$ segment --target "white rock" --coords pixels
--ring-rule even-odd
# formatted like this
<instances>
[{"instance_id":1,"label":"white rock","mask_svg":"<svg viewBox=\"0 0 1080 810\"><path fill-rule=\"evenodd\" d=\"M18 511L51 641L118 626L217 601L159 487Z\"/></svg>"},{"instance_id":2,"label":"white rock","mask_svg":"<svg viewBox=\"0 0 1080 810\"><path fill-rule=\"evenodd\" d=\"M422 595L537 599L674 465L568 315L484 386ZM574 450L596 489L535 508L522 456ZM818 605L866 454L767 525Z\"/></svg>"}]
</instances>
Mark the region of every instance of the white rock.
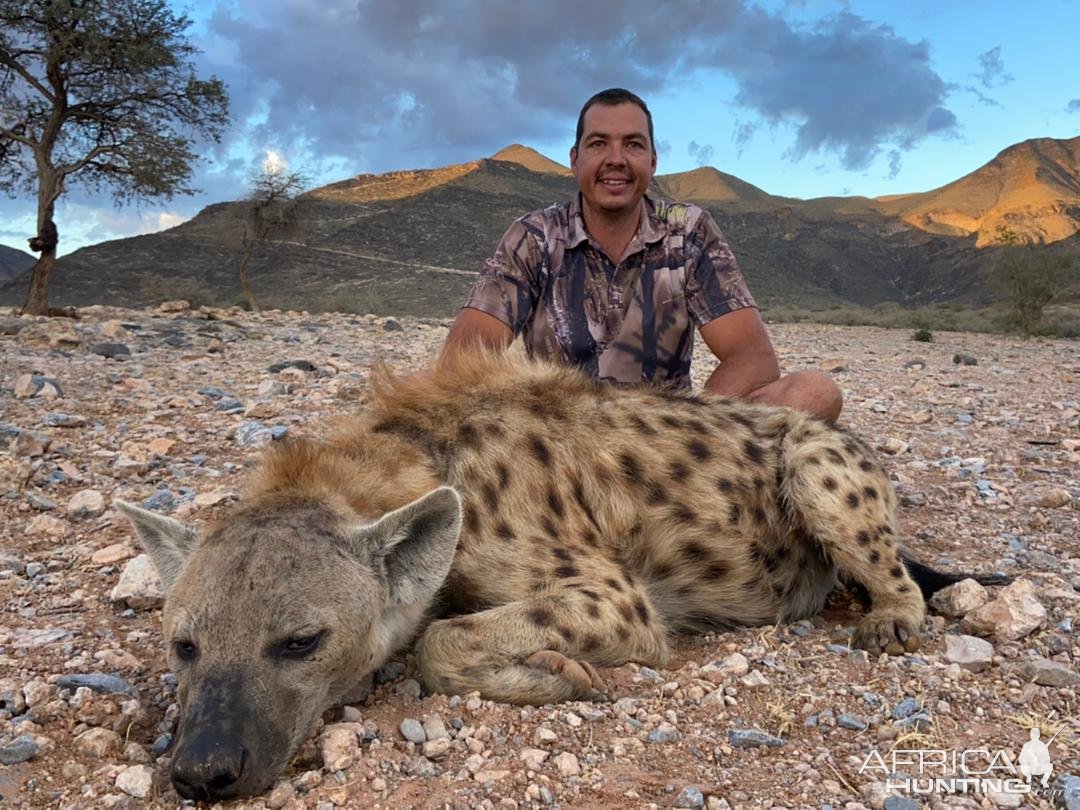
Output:
<instances>
[{"instance_id":1,"label":"white rock","mask_svg":"<svg viewBox=\"0 0 1080 810\"><path fill-rule=\"evenodd\" d=\"M151 794L153 787L153 769L146 765L133 765L123 770L116 778L116 786L126 794L135 798L143 799Z\"/></svg>"},{"instance_id":2,"label":"white rock","mask_svg":"<svg viewBox=\"0 0 1080 810\"><path fill-rule=\"evenodd\" d=\"M938 614L951 618L960 618L981 606L989 600L989 594L985 588L973 579L968 578L947 587L934 594L930 600L930 605Z\"/></svg>"},{"instance_id":3,"label":"white rock","mask_svg":"<svg viewBox=\"0 0 1080 810\"><path fill-rule=\"evenodd\" d=\"M559 774L564 778L569 776L580 775L581 771L580 765L577 757L573 753L567 752L562 752L553 758L553 762L558 770Z\"/></svg>"},{"instance_id":4,"label":"white rock","mask_svg":"<svg viewBox=\"0 0 1080 810\"><path fill-rule=\"evenodd\" d=\"M945 660L950 663L954 663L962 668L972 672L980 672L991 665L993 654L993 646L985 640L971 636L946 634L945 639L946 645Z\"/></svg>"},{"instance_id":5,"label":"white rock","mask_svg":"<svg viewBox=\"0 0 1080 810\"><path fill-rule=\"evenodd\" d=\"M1046 610L1036 597L1034 585L1027 579L1018 579L1001 591L996 598L965 617L961 625L964 630L984 636L992 635L1001 640L1018 640L1028 635L1043 624L1047 615Z\"/></svg>"},{"instance_id":6,"label":"white rock","mask_svg":"<svg viewBox=\"0 0 1080 810\"><path fill-rule=\"evenodd\" d=\"M355 762L360 752L359 741L355 729L347 727L332 727L320 737L320 745L325 769L331 773L344 770Z\"/></svg>"},{"instance_id":7,"label":"white rock","mask_svg":"<svg viewBox=\"0 0 1080 810\"><path fill-rule=\"evenodd\" d=\"M126 565L118 583L110 593L110 600L114 602L124 602L133 609L149 609L160 607L164 600L163 585L149 557L144 554L131 559Z\"/></svg>"},{"instance_id":8,"label":"white rock","mask_svg":"<svg viewBox=\"0 0 1080 810\"><path fill-rule=\"evenodd\" d=\"M769 682L765 676L758 670L753 670L739 680L745 687L753 688L765 686L769 686Z\"/></svg>"},{"instance_id":9,"label":"white rock","mask_svg":"<svg viewBox=\"0 0 1080 810\"><path fill-rule=\"evenodd\" d=\"M74 746L76 751L95 760L102 760L118 755L121 749L122 740L118 734L109 729L94 727L75 737Z\"/></svg>"},{"instance_id":10,"label":"white rock","mask_svg":"<svg viewBox=\"0 0 1080 810\"><path fill-rule=\"evenodd\" d=\"M91 489L85 489L78 492L69 500L66 510L67 517L72 520L78 520L95 518L103 514L106 506L104 496L98 491Z\"/></svg>"},{"instance_id":11,"label":"white rock","mask_svg":"<svg viewBox=\"0 0 1080 810\"><path fill-rule=\"evenodd\" d=\"M549 752L542 749L534 748L526 748L519 752L519 756L529 769L534 770L538 770L549 756Z\"/></svg>"},{"instance_id":12,"label":"white rock","mask_svg":"<svg viewBox=\"0 0 1080 810\"><path fill-rule=\"evenodd\" d=\"M450 739L450 735L445 726L441 717L438 713L431 713L423 718L423 727L427 740Z\"/></svg>"}]
</instances>

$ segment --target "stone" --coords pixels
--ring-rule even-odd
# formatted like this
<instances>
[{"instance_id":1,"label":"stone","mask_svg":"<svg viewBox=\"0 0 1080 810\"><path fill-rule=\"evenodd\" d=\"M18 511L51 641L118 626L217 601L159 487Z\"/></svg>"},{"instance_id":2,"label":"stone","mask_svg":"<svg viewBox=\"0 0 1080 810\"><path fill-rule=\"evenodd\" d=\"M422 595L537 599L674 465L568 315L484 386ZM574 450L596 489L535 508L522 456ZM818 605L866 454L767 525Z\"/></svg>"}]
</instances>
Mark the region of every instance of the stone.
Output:
<instances>
[{"instance_id":1,"label":"stone","mask_svg":"<svg viewBox=\"0 0 1080 810\"><path fill-rule=\"evenodd\" d=\"M930 599L929 604L932 609L939 614L951 618L961 618L972 611L980 607L989 600L989 594L985 588L973 579L967 578L936 592Z\"/></svg>"},{"instance_id":2,"label":"stone","mask_svg":"<svg viewBox=\"0 0 1080 810\"><path fill-rule=\"evenodd\" d=\"M104 497L101 492L93 489L85 489L76 493L69 501L66 508L66 515L71 520L82 520L96 518L104 513L106 506Z\"/></svg>"},{"instance_id":3,"label":"stone","mask_svg":"<svg viewBox=\"0 0 1080 810\"><path fill-rule=\"evenodd\" d=\"M266 807L270 810L280 810L290 803L296 795L296 791L291 782L286 780L277 784L267 797L265 801Z\"/></svg>"},{"instance_id":4,"label":"stone","mask_svg":"<svg viewBox=\"0 0 1080 810\"><path fill-rule=\"evenodd\" d=\"M177 313L189 311L191 309L191 305L189 301L181 299L162 301L158 307L158 311L162 313Z\"/></svg>"},{"instance_id":5,"label":"stone","mask_svg":"<svg viewBox=\"0 0 1080 810\"><path fill-rule=\"evenodd\" d=\"M76 752L96 760L111 758L120 754L122 747L122 740L118 733L106 728L96 727L90 729L75 737L74 744Z\"/></svg>"},{"instance_id":6,"label":"stone","mask_svg":"<svg viewBox=\"0 0 1080 810\"><path fill-rule=\"evenodd\" d=\"M691 785L687 785L680 792L673 802L672 807L677 808L689 808L694 809L703 807L705 803L704 795L698 786Z\"/></svg>"},{"instance_id":7,"label":"stone","mask_svg":"<svg viewBox=\"0 0 1080 810\"><path fill-rule=\"evenodd\" d=\"M893 718L897 720L901 720L909 717L919 710L921 706L918 700L912 697L906 697L895 705L892 711Z\"/></svg>"},{"instance_id":8,"label":"stone","mask_svg":"<svg viewBox=\"0 0 1080 810\"><path fill-rule=\"evenodd\" d=\"M150 766L140 764L127 767L116 776L115 786L128 795L138 799L145 799L150 795L153 789L153 770Z\"/></svg>"},{"instance_id":9,"label":"stone","mask_svg":"<svg viewBox=\"0 0 1080 810\"><path fill-rule=\"evenodd\" d=\"M279 373L287 368L297 369L304 372L313 372L317 369L314 364L306 360L288 360L272 364L268 369L270 373Z\"/></svg>"},{"instance_id":10,"label":"stone","mask_svg":"<svg viewBox=\"0 0 1080 810\"><path fill-rule=\"evenodd\" d=\"M581 771L580 765L577 756L570 752L562 752L553 758L552 761L559 773L563 778L580 775Z\"/></svg>"},{"instance_id":11,"label":"stone","mask_svg":"<svg viewBox=\"0 0 1080 810\"><path fill-rule=\"evenodd\" d=\"M280 438L286 434L287 430L284 426L269 426L257 421L246 421L235 429L233 436L238 445L245 449L255 449L264 447L276 439Z\"/></svg>"},{"instance_id":12,"label":"stone","mask_svg":"<svg viewBox=\"0 0 1080 810\"><path fill-rule=\"evenodd\" d=\"M1054 687L1073 687L1080 686L1080 674L1071 666L1039 657L1022 660L1019 668L1025 679L1040 685Z\"/></svg>"},{"instance_id":13,"label":"stone","mask_svg":"<svg viewBox=\"0 0 1080 810\"><path fill-rule=\"evenodd\" d=\"M946 648L944 656L945 662L958 664L961 668L972 672L980 672L991 666L993 655L993 646L988 642L982 639L967 635L946 634L945 638Z\"/></svg>"},{"instance_id":14,"label":"stone","mask_svg":"<svg viewBox=\"0 0 1080 810\"><path fill-rule=\"evenodd\" d=\"M450 739L450 735L445 726L441 717L438 713L432 713L425 716L423 720L423 729L428 740Z\"/></svg>"},{"instance_id":15,"label":"stone","mask_svg":"<svg viewBox=\"0 0 1080 810\"><path fill-rule=\"evenodd\" d=\"M0 549L0 571L9 571L18 574L22 574L25 570L25 564L19 555L12 551L4 549Z\"/></svg>"},{"instance_id":16,"label":"stone","mask_svg":"<svg viewBox=\"0 0 1080 810\"><path fill-rule=\"evenodd\" d=\"M50 511L55 510L57 506L56 502L49 498L45 497L33 492L27 493L27 501L32 508L38 511Z\"/></svg>"},{"instance_id":17,"label":"stone","mask_svg":"<svg viewBox=\"0 0 1080 810\"><path fill-rule=\"evenodd\" d=\"M427 738L424 728L420 722L411 718L407 718L402 720L399 726L399 731L406 740L417 744L421 744L425 742Z\"/></svg>"},{"instance_id":18,"label":"stone","mask_svg":"<svg viewBox=\"0 0 1080 810\"><path fill-rule=\"evenodd\" d=\"M359 738L353 724L343 724L339 726L328 728L320 737L320 748L325 769L331 773L345 770L355 762L360 754Z\"/></svg>"},{"instance_id":19,"label":"stone","mask_svg":"<svg viewBox=\"0 0 1080 810\"><path fill-rule=\"evenodd\" d=\"M834 374L844 372L848 370L848 366L846 362L838 358L823 359L819 364L819 367L825 372Z\"/></svg>"},{"instance_id":20,"label":"stone","mask_svg":"<svg viewBox=\"0 0 1080 810\"><path fill-rule=\"evenodd\" d=\"M970 355L962 353L955 353L953 357L953 364L971 366L977 365L978 361L976 358Z\"/></svg>"},{"instance_id":21,"label":"stone","mask_svg":"<svg viewBox=\"0 0 1080 810\"><path fill-rule=\"evenodd\" d=\"M437 759L445 755L450 749L452 745L451 740L447 738L440 738L423 742L422 749L424 757L432 759Z\"/></svg>"},{"instance_id":22,"label":"stone","mask_svg":"<svg viewBox=\"0 0 1080 810\"><path fill-rule=\"evenodd\" d=\"M1045 607L1036 598L1034 585L1027 579L1018 579L1001 591L996 598L966 616L961 623L963 630L983 636L993 636L999 639L1013 641L1021 639L1040 627L1045 622L1047 614Z\"/></svg>"},{"instance_id":23,"label":"stone","mask_svg":"<svg viewBox=\"0 0 1080 810\"><path fill-rule=\"evenodd\" d=\"M137 692L134 686L125 680L116 676L98 673L62 675L56 681L58 688L74 690L85 687L102 694L121 694L131 696L136 696Z\"/></svg>"},{"instance_id":24,"label":"stone","mask_svg":"<svg viewBox=\"0 0 1080 810\"><path fill-rule=\"evenodd\" d=\"M392 317L388 317L383 322L383 329L386 331L402 331L403 328L399 321Z\"/></svg>"},{"instance_id":25,"label":"stone","mask_svg":"<svg viewBox=\"0 0 1080 810\"><path fill-rule=\"evenodd\" d=\"M53 537L59 537L67 533L68 527L64 522L48 514L41 514L34 518L26 527L26 533L32 535L43 535Z\"/></svg>"},{"instance_id":26,"label":"stone","mask_svg":"<svg viewBox=\"0 0 1080 810\"><path fill-rule=\"evenodd\" d=\"M149 557L143 553L128 561L117 584L110 593L110 601L115 602L124 602L130 607L137 610L157 608L163 604L164 598L163 585Z\"/></svg>"},{"instance_id":27,"label":"stone","mask_svg":"<svg viewBox=\"0 0 1080 810\"><path fill-rule=\"evenodd\" d=\"M15 381L13 387L13 393L16 399L28 399L36 396L45 383L45 378L35 374L25 373L18 376Z\"/></svg>"},{"instance_id":28,"label":"stone","mask_svg":"<svg viewBox=\"0 0 1080 810\"><path fill-rule=\"evenodd\" d=\"M175 440L163 437L159 437L147 443L147 447L148 451L156 455L168 455L171 450L176 444Z\"/></svg>"},{"instance_id":29,"label":"stone","mask_svg":"<svg viewBox=\"0 0 1080 810\"><path fill-rule=\"evenodd\" d=\"M1080 810L1080 775L1061 775L1051 785L1058 791L1054 800L1055 806L1067 810Z\"/></svg>"},{"instance_id":30,"label":"stone","mask_svg":"<svg viewBox=\"0 0 1080 810\"><path fill-rule=\"evenodd\" d=\"M868 727L868 722L860 716L846 713L842 713L837 718L837 725L848 730L861 731L865 731Z\"/></svg>"},{"instance_id":31,"label":"stone","mask_svg":"<svg viewBox=\"0 0 1080 810\"><path fill-rule=\"evenodd\" d=\"M13 716L23 715L27 708L22 685L17 681L11 678L2 678L0 682L0 710L8 713Z\"/></svg>"},{"instance_id":32,"label":"stone","mask_svg":"<svg viewBox=\"0 0 1080 810\"><path fill-rule=\"evenodd\" d=\"M1073 501L1072 496L1067 489L1059 488L1053 488L1044 490L1031 499L1032 505L1042 508L1061 508L1070 506Z\"/></svg>"},{"instance_id":33,"label":"stone","mask_svg":"<svg viewBox=\"0 0 1080 810\"><path fill-rule=\"evenodd\" d=\"M900 455L906 453L909 449L909 443L894 437L889 437L879 444L879 448L889 455Z\"/></svg>"},{"instance_id":34,"label":"stone","mask_svg":"<svg viewBox=\"0 0 1080 810\"><path fill-rule=\"evenodd\" d=\"M741 684L749 688L755 688L769 686L769 681L760 670L753 670L739 680Z\"/></svg>"},{"instance_id":35,"label":"stone","mask_svg":"<svg viewBox=\"0 0 1080 810\"><path fill-rule=\"evenodd\" d=\"M107 342L92 345L89 349L91 353L99 355L108 359L125 359L131 355L130 347L122 343Z\"/></svg>"},{"instance_id":36,"label":"stone","mask_svg":"<svg viewBox=\"0 0 1080 810\"><path fill-rule=\"evenodd\" d=\"M647 734L646 740L651 743L670 743L678 740L680 735L676 727L668 723L661 723L657 728Z\"/></svg>"},{"instance_id":37,"label":"stone","mask_svg":"<svg viewBox=\"0 0 1080 810\"><path fill-rule=\"evenodd\" d=\"M86 418L81 416L62 413L51 412L44 415L42 422L46 427L69 428L82 427L87 424Z\"/></svg>"},{"instance_id":38,"label":"stone","mask_svg":"<svg viewBox=\"0 0 1080 810\"><path fill-rule=\"evenodd\" d=\"M919 810L920 806L918 801L909 797L899 796L889 796L885 798L883 805L883 810Z\"/></svg>"},{"instance_id":39,"label":"stone","mask_svg":"<svg viewBox=\"0 0 1080 810\"><path fill-rule=\"evenodd\" d=\"M39 753L40 747L37 741L31 735L23 734L9 742L0 746L0 764L7 765L18 764L30 760Z\"/></svg>"},{"instance_id":40,"label":"stone","mask_svg":"<svg viewBox=\"0 0 1080 810\"><path fill-rule=\"evenodd\" d=\"M34 458L44 455L50 447L52 442L51 438L45 434L21 429L10 444L12 454L16 457Z\"/></svg>"},{"instance_id":41,"label":"stone","mask_svg":"<svg viewBox=\"0 0 1080 810\"><path fill-rule=\"evenodd\" d=\"M133 549L125 543L120 543L107 546L94 552L91 556L91 562L96 565L111 565L133 557L135 553Z\"/></svg>"},{"instance_id":42,"label":"stone","mask_svg":"<svg viewBox=\"0 0 1080 810\"><path fill-rule=\"evenodd\" d=\"M527 748L520 751L518 755L521 760L526 764L526 767L532 770L538 770L543 764L549 756L549 752L542 749L534 748Z\"/></svg>"},{"instance_id":43,"label":"stone","mask_svg":"<svg viewBox=\"0 0 1080 810\"><path fill-rule=\"evenodd\" d=\"M709 680L716 681L709 675L741 677L749 671L749 661L745 656L739 653L734 653L721 660L714 661L701 667L700 671L703 677Z\"/></svg>"},{"instance_id":44,"label":"stone","mask_svg":"<svg viewBox=\"0 0 1080 810\"><path fill-rule=\"evenodd\" d=\"M762 747L779 747L784 745L784 740L757 729L730 729L727 734L729 743L734 747L739 748Z\"/></svg>"}]
</instances>

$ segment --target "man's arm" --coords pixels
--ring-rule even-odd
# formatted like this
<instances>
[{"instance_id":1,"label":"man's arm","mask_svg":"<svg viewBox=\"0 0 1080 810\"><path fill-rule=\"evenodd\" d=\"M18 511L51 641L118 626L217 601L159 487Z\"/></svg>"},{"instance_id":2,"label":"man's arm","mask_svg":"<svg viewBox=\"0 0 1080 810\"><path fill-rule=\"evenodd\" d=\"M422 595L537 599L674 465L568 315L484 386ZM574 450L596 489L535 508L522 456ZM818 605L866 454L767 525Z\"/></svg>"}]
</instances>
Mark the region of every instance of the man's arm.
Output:
<instances>
[{"instance_id":1,"label":"man's arm","mask_svg":"<svg viewBox=\"0 0 1080 810\"><path fill-rule=\"evenodd\" d=\"M467 349L477 345L488 347L499 350L505 349L513 342L514 334L510 327L496 317L474 308L464 307L459 312L444 342L441 354L442 358L460 349Z\"/></svg>"},{"instance_id":2,"label":"man's arm","mask_svg":"<svg viewBox=\"0 0 1080 810\"><path fill-rule=\"evenodd\" d=\"M743 398L779 379L780 375L778 360L756 307L745 307L728 313L706 323L699 329L703 340L720 362L705 383L705 390L711 393L733 397Z\"/></svg>"}]
</instances>

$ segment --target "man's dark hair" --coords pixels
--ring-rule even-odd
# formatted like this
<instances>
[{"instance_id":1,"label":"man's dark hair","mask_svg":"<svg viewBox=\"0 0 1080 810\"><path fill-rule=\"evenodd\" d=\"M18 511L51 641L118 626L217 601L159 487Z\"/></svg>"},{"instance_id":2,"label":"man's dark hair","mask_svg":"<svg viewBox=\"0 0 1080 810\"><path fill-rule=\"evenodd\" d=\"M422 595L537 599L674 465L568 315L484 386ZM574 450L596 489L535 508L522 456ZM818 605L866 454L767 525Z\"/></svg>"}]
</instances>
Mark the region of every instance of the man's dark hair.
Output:
<instances>
[{"instance_id":1,"label":"man's dark hair","mask_svg":"<svg viewBox=\"0 0 1080 810\"><path fill-rule=\"evenodd\" d=\"M585 103L580 112L577 122L575 144L573 148L577 149L583 135L585 115L589 108L596 104L601 104L607 106L614 106L626 103L631 103L639 107L646 115L651 149L655 154L655 142L652 116L645 102L637 95L623 88L609 88L595 94Z\"/></svg>"}]
</instances>

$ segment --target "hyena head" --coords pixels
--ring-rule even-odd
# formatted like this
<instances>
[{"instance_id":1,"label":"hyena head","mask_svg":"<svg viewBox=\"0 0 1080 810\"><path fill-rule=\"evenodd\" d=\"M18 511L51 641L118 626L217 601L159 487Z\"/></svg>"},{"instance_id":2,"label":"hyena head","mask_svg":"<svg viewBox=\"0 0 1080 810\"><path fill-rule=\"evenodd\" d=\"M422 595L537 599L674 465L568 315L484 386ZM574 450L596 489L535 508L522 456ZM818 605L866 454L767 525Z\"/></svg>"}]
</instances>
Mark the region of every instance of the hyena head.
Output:
<instances>
[{"instance_id":1,"label":"hyena head","mask_svg":"<svg viewBox=\"0 0 1080 810\"><path fill-rule=\"evenodd\" d=\"M278 502L242 506L204 536L179 521L118 501L116 505L131 522L158 572L167 593L162 617L169 665L177 677L181 713L173 750L171 778L181 797L211 801L258 793L268 788L312 731L322 712L362 690L372 672L415 632L449 570L460 530L460 500L453 490L445 486L370 522L348 522L317 502Z\"/></svg>"}]
</instances>

